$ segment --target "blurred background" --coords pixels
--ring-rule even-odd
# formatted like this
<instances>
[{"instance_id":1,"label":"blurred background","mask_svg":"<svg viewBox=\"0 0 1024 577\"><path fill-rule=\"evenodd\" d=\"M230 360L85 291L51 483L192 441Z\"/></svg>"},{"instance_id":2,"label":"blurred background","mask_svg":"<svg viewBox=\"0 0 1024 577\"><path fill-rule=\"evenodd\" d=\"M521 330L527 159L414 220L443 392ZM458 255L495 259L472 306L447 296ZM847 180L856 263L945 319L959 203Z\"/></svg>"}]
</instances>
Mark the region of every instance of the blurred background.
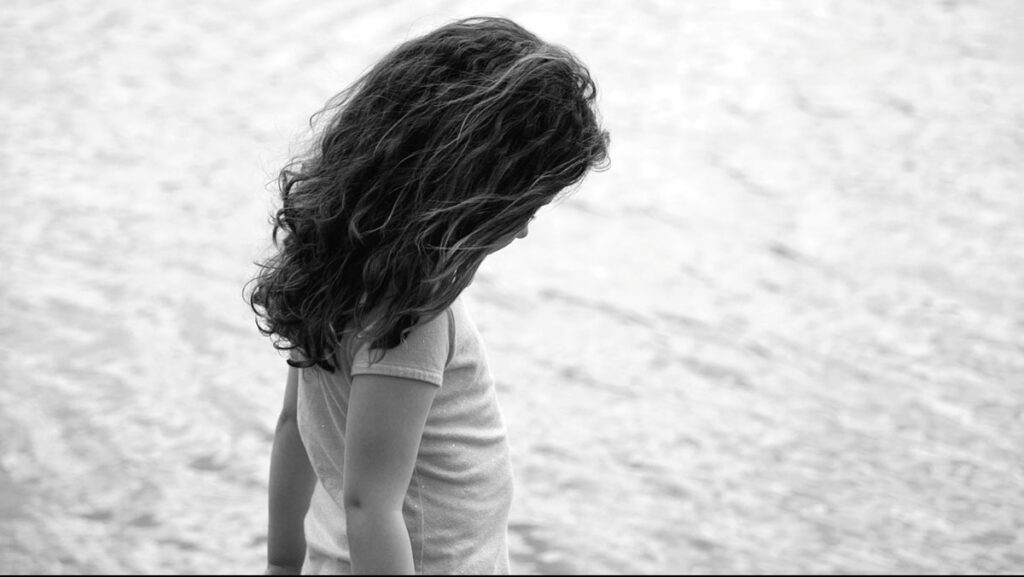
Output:
<instances>
[{"instance_id":1,"label":"blurred background","mask_svg":"<svg viewBox=\"0 0 1024 577\"><path fill-rule=\"evenodd\" d=\"M461 16L504 15L579 55L599 82L601 112L612 137L611 170L590 176L571 197L541 211L528 238L491 257L464 296L488 345L511 438L517 485L511 529L513 568L523 573L733 572L1021 572L1024 562L1024 2L656 1L323 1L247 0L243 2L5 0L0 6L0 382L0 569L17 573L230 573L263 571L270 444L287 374L284 360L257 331L241 292L268 246L276 171L305 142L308 117L396 44Z\"/></svg>"}]
</instances>

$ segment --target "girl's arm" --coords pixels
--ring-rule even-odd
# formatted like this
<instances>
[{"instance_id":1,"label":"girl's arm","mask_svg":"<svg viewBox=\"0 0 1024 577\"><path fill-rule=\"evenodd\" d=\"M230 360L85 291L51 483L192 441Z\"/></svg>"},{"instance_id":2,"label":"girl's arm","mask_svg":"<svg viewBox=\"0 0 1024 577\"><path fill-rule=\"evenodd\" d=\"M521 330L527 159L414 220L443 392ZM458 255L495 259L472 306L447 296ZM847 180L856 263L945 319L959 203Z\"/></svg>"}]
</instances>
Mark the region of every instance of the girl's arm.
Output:
<instances>
[{"instance_id":1,"label":"girl's arm","mask_svg":"<svg viewBox=\"0 0 1024 577\"><path fill-rule=\"evenodd\" d=\"M301 440L297 422L297 402L298 370L290 366L284 403L277 425L272 450L269 484L268 574L278 574L289 571L300 572L305 558L306 546L303 523L315 484L316 478Z\"/></svg>"},{"instance_id":2,"label":"girl's arm","mask_svg":"<svg viewBox=\"0 0 1024 577\"><path fill-rule=\"evenodd\" d=\"M353 379L349 402L346 435L344 498L350 554L353 573L413 574L414 570L411 543L402 513L403 500L409 487L426 419L437 389L434 385L416 380L382 375L356 375Z\"/></svg>"}]
</instances>

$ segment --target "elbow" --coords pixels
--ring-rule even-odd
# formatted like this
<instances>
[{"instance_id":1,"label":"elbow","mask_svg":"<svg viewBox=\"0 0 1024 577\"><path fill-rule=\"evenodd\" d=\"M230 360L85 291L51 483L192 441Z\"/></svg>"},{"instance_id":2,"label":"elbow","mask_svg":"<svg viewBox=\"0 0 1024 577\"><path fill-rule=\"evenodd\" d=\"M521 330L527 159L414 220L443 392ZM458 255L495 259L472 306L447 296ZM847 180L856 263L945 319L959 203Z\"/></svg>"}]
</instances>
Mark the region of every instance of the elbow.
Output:
<instances>
[{"instance_id":1,"label":"elbow","mask_svg":"<svg viewBox=\"0 0 1024 577\"><path fill-rule=\"evenodd\" d=\"M362 513L370 509L374 509L373 503L367 499L365 492L346 484L343 489L342 502L346 514L350 515Z\"/></svg>"},{"instance_id":2,"label":"elbow","mask_svg":"<svg viewBox=\"0 0 1024 577\"><path fill-rule=\"evenodd\" d=\"M402 499L383 499L371 494L367 495L363 492L346 487L343 492L342 502L344 510L348 519L386 516L392 514L402 514Z\"/></svg>"},{"instance_id":3,"label":"elbow","mask_svg":"<svg viewBox=\"0 0 1024 577\"><path fill-rule=\"evenodd\" d=\"M343 495L343 507L347 523L350 531L358 531L365 526L373 517L374 512L372 508L367 506L368 504L360 495L352 493L346 492Z\"/></svg>"},{"instance_id":4,"label":"elbow","mask_svg":"<svg viewBox=\"0 0 1024 577\"><path fill-rule=\"evenodd\" d=\"M346 491L343 493L343 507L347 515L361 511L363 507L363 502L359 495Z\"/></svg>"}]
</instances>

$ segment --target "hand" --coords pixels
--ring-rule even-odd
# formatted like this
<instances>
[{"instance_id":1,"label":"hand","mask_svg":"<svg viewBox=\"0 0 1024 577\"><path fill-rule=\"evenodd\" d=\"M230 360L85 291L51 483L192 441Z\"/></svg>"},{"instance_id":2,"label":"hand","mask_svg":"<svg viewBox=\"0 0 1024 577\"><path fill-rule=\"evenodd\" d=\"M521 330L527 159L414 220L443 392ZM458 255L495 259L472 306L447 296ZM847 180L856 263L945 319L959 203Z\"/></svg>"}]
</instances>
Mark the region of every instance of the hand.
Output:
<instances>
[{"instance_id":1,"label":"hand","mask_svg":"<svg viewBox=\"0 0 1024 577\"><path fill-rule=\"evenodd\" d=\"M263 575L301 575L301 568L290 566L285 566L270 564L269 563Z\"/></svg>"}]
</instances>

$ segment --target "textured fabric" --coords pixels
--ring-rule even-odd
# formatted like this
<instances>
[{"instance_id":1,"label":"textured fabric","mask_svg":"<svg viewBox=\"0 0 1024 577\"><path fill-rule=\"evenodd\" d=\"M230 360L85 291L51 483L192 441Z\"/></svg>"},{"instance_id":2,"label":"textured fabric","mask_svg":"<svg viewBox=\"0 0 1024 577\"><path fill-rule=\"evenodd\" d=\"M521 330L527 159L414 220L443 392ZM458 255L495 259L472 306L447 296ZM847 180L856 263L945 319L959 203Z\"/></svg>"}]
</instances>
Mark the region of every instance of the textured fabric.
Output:
<instances>
[{"instance_id":1,"label":"textured fabric","mask_svg":"<svg viewBox=\"0 0 1024 577\"><path fill-rule=\"evenodd\" d=\"M513 483L506 432L481 336L459 297L446 313L415 326L401 346L388 350L380 361L372 364L367 343L350 359L338 354L338 372L330 373L318 368L301 369L298 394L298 418L300 434L319 480L306 518L307 556L304 574L351 573L343 508L345 429L352 375L377 374L417 379L440 387L429 411L409 489L404 500L403 514L411 541L417 574L508 574L507 526Z\"/></svg>"}]
</instances>

